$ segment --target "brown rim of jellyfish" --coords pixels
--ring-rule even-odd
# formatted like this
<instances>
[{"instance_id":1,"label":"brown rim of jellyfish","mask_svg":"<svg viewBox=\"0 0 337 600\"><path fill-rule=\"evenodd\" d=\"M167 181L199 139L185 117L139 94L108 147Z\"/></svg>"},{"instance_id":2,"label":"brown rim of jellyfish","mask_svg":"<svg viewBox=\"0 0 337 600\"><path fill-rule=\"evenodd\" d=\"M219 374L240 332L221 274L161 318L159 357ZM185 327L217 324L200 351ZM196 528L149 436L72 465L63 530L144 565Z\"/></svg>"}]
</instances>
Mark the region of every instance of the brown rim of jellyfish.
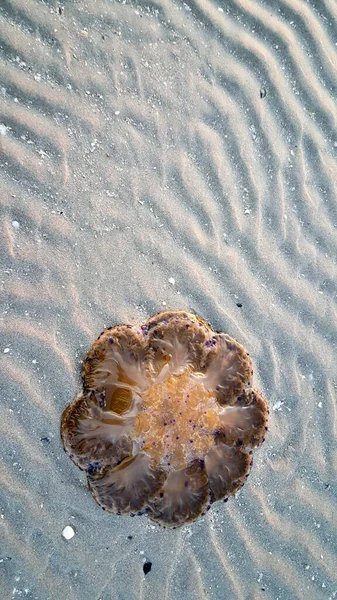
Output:
<instances>
[{"instance_id":1,"label":"brown rim of jellyfish","mask_svg":"<svg viewBox=\"0 0 337 600\"><path fill-rule=\"evenodd\" d=\"M122 325L109 328L101 333L85 356L82 365L81 372L84 390L89 390L94 389L97 394L103 391L93 383L92 379L95 373L95 369L105 358L110 347L114 349L122 355L126 353L132 354L136 362L140 363L146 359L147 348L145 342L142 326Z\"/></svg>"},{"instance_id":2,"label":"brown rim of jellyfish","mask_svg":"<svg viewBox=\"0 0 337 600\"><path fill-rule=\"evenodd\" d=\"M205 468L204 461L200 460L195 460L189 466L182 470L169 473L164 486L156 497L149 503L148 510L148 515L152 521L154 521L164 527L178 527L193 522L205 513L210 503L210 494L207 474Z\"/></svg>"},{"instance_id":3,"label":"brown rim of jellyfish","mask_svg":"<svg viewBox=\"0 0 337 600\"><path fill-rule=\"evenodd\" d=\"M145 453L140 452L137 454L125 459L119 464L111 469L108 465L101 471L91 473L87 473L87 477L89 488L96 502L105 510L119 515L123 515L141 513L146 509L149 502L162 488L166 480L167 474L164 470L157 467Z\"/></svg>"},{"instance_id":4,"label":"brown rim of jellyfish","mask_svg":"<svg viewBox=\"0 0 337 600\"><path fill-rule=\"evenodd\" d=\"M79 423L82 416L82 421L91 419L92 423L95 419L95 411L99 410L94 395L86 396L80 393L75 398L71 404L63 411L61 422L61 437L64 450L69 456L76 466L82 470L86 470L95 464L95 469L102 468L107 464L114 466L131 454L132 450L132 440L126 435L121 435L118 440L114 442L103 437L98 437L96 431L93 431L92 436L88 431L84 437L83 432L79 431Z\"/></svg>"},{"instance_id":5,"label":"brown rim of jellyfish","mask_svg":"<svg viewBox=\"0 0 337 600\"><path fill-rule=\"evenodd\" d=\"M213 334L212 345L206 358L205 370L211 386L212 379L217 379L217 384L213 386L215 390L216 399L221 406L225 406L233 404L240 393L244 390L246 386L250 387L253 374L252 363L249 355L241 344L236 340L227 334L222 332L218 332Z\"/></svg>"},{"instance_id":6,"label":"brown rim of jellyfish","mask_svg":"<svg viewBox=\"0 0 337 600\"><path fill-rule=\"evenodd\" d=\"M237 417L232 419L234 424L226 422L226 410L224 411L223 426L215 434L216 439L229 446L243 446L249 448L257 447L263 443L267 429L269 412L267 403L260 393L251 388L242 391L236 400L235 405L228 407L228 418L237 410ZM244 420L241 416L249 419L249 428L244 428Z\"/></svg>"},{"instance_id":7,"label":"brown rim of jellyfish","mask_svg":"<svg viewBox=\"0 0 337 600\"><path fill-rule=\"evenodd\" d=\"M228 334L214 331L206 321L187 311L165 311L156 314L145 323L139 326L125 325L116 326L102 332L84 358L82 370L83 385L85 390L95 389L96 394L102 393L102 387L95 386L93 380L95 369L104 359L109 347L109 343L119 346L124 351L132 353L137 360L144 363L144 374L151 379L151 375L156 375L155 371L151 373L148 367L149 363L155 363L155 358L165 360L165 354L169 354L172 348L171 339L182 341L189 356L189 364L193 369L202 373L209 371L208 379L211 386L213 373L213 379L223 372L223 380L219 380L215 391L216 397L220 405L231 404L247 384L249 385L253 373L250 357L242 345ZM222 349L226 352L226 356L221 356Z\"/></svg>"},{"instance_id":8,"label":"brown rim of jellyfish","mask_svg":"<svg viewBox=\"0 0 337 600\"><path fill-rule=\"evenodd\" d=\"M211 503L224 499L226 499L230 496L235 494L244 484L250 472L253 460L251 453L242 447L232 446L228 446L217 441L205 458L205 466L208 478L211 499Z\"/></svg>"}]
</instances>

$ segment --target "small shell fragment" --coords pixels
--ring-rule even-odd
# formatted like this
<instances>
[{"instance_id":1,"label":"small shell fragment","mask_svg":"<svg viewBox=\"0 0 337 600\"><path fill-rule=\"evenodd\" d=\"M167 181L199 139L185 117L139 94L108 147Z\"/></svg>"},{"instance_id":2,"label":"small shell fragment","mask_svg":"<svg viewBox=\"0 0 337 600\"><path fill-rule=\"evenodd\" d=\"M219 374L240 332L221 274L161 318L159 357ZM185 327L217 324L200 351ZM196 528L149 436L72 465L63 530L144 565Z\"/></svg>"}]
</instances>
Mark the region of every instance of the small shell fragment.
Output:
<instances>
[{"instance_id":1,"label":"small shell fragment","mask_svg":"<svg viewBox=\"0 0 337 600\"><path fill-rule=\"evenodd\" d=\"M69 540L73 538L75 534L75 532L73 528L71 526L67 525L68 526L65 526L62 532L62 537L63 535L64 539Z\"/></svg>"}]
</instances>

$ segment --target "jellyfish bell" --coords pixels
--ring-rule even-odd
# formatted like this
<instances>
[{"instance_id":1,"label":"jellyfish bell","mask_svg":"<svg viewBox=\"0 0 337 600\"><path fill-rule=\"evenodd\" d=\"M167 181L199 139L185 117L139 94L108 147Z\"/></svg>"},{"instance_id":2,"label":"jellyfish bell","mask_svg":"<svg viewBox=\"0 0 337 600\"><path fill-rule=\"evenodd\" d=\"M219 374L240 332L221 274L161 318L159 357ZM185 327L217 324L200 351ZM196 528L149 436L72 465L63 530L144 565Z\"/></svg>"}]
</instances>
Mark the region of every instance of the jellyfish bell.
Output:
<instances>
[{"instance_id":1,"label":"jellyfish bell","mask_svg":"<svg viewBox=\"0 0 337 600\"><path fill-rule=\"evenodd\" d=\"M234 494L242 486L251 467L251 449L263 443L268 415L267 403L259 393L252 389L252 367L250 358L242 345L227 334L214 332L204 320L186 311L166 311L156 315L141 325L122 325L105 330L94 343L84 360L82 368L83 390L65 410L62 417L61 431L64 448L74 463L86 471L89 487L95 499L104 509L117 514L146 513L152 520L166 527L183 525L197 519L209 504Z\"/></svg>"},{"instance_id":2,"label":"jellyfish bell","mask_svg":"<svg viewBox=\"0 0 337 600\"><path fill-rule=\"evenodd\" d=\"M207 474L205 468L203 461L195 460L186 468L179 470L172 470L169 474L159 495L149 502L148 516L154 521L164 526L177 526L194 521L199 517L206 508L210 499L210 494Z\"/></svg>"}]
</instances>

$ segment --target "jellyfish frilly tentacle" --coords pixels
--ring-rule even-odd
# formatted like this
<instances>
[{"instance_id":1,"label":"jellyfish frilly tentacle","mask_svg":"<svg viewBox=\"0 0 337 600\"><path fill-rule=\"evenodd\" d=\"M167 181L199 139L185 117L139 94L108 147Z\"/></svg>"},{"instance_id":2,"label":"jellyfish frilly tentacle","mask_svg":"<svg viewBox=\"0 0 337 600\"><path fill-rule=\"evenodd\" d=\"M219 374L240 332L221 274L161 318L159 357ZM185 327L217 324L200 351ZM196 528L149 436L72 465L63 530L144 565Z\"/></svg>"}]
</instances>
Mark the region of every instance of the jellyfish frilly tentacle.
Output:
<instances>
[{"instance_id":1,"label":"jellyfish frilly tentacle","mask_svg":"<svg viewBox=\"0 0 337 600\"><path fill-rule=\"evenodd\" d=\"M176 527L196 520L214 501L225 500L244 484L251 468L253 448L262 443L267 429L268 407L262 396L252 388L252 364L249 356L241 344L225 333L214 331L206 321L187 311L167 311L155 315L142 325L120 325L104 331L95 342L83 361L82 372L83 390L65 410L62 417L61 434L64 448L74 463L87 473L88 484L94 498L105 510L121 515L146 513L152 520L166 527Z\"/></svg>"}]
</instances>

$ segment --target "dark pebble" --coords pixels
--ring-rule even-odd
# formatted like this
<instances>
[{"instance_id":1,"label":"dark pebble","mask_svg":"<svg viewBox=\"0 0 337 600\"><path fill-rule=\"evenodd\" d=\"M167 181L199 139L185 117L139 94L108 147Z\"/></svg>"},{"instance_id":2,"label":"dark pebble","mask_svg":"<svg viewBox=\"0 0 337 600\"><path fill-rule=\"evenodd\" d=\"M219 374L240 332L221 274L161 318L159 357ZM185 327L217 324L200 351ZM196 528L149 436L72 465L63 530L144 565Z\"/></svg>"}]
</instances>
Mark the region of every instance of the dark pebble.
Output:
<instances>
[{"instance_id":1,"label":"dark pebble","mask_svg":"<svg viewBox=\"0 0 337 600\"><path fill-rule=\"evenodd\" d=\"M151 570L152 566L152 562L148 561L144 563L143 567L143 571L146 576Z\"/></svg>"},{"instance_id":2,"label":"dark pebble","mask_svg":"<svg viewBox=\"0 0 337 600\"><path fill-rule=\"evenodd\" d=\"M40 439L40 442L42 446L46 446L50 444L50 439L48 437L44 437Z\"/></svg>"}]
</instances>

